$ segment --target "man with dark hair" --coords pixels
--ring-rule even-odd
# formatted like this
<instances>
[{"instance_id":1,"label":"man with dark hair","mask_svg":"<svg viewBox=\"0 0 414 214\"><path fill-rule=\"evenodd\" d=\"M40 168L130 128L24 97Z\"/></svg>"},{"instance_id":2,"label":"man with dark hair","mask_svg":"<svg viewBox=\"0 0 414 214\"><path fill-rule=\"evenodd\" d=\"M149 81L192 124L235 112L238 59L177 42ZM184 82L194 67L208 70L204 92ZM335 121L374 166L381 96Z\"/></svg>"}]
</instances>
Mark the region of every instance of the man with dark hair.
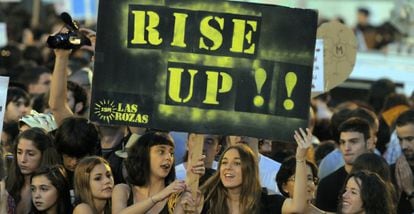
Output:
<instances>
[{"instance_id":1,"label":"man with dark hair","mask_svg":"<svg viewBox=\"0 0 414 214\"><path fill-rule=\"evenodd\" d=\"M51 80L51 71L47 68L43 66L39 66L35 67L27 68L19 77L19 82L23 83L26 87L28 91L29 94L34 95L38 95L46 93L49 91Z\"/></svg>"},{"instance_id":2,"label":"man with dark hair","mask_svg":"<svg viewBox=\"0 0 414 214\"><path fill-rule=\"evenodd\" d=\"M59 127L56 132L55 139L55 146L57 150L62 157L63 165L66 170L68 174L68 180L70 185L71 193L71 197L74 198L73 185L74 171L79 161L84 157L91 155L95 155L99 153L99 141L98 132L95 126L86 119L77 117L69 117L64 119Z\"/></svg>"},{"instance_id":3,"label":"man with dark hair","mask_svg":"<svg viewBox=\"0 0 414 214\"><path fill-rule=\"evenodd\" d=\"M95 126L86 119L82 118L74 117L68 117L62 121L62 123L57 130L55 138L55 144L58 151L62 155L63 159L63 164L66 169L73 172L79 160L84 157L88 155L93 155L97 154L98 143L99 141L98 132Z\"/></svg>"},{"instance_id":4,"label":"man with dark hair","mask_svg":"<svg viewBox=\"0 0 414 214\"><path fill-rule=\"evenodd\" d=\"M372 27L369 23L370 11L366 8L358 8L357 13L357 27L358 29L363 31L364 30L368 27Z\"/></svg>"},{"instance_id":5,"label":"man with dark hair","mask_svg":"<svg viewBox=\"0 0 414 214\"><path fill-rule=\"evenodd\" d=\"M75 115L77 115L81 116L85 113L88 108L88 102L87 93L85 89L78 84L74 82L70 81L67 81L67 90L68 88L67 96L67 100L69 107Z\"/></svg>"},{"instance_id":6,"label":"man with dark hair","mask_svg":"<svg viewBox=\"0 0 414 214\"><path fill-rule=\"evenodd\" d=\"M414 110L411 109L401 114L397 119L395 123L396 127L396 131L401 147L402 151L402 155L399 157L394 165L391 165L391 170L393 181L397 191L400 196L398 207L398 213L414 213L414 178L413 174L414 166Z\"/></svg>"},{"instance_id":7,"label":"man with dark hair","mask_svg":"<svg viewBox=\"0 0 414 214\"><path fill-rule=\"evenodd\" d=\"M339 142L339 133L338 129L339 125L351 117L355 117L363 119L369 124L370 128L370 132L372 140L369 141L368 148L370 152L375 152L376 154L380 154L376 150L377 134L379 125L378 119L374 112L362 107L357 108L352 110L348 109L345 109L335 113L331 119L331 131L334 138L335 142ZM322 159L319 166L319 170L318 175L320 179L325 177L330 174L344 165L342 155L337 148Z\"/></svg>"},{"instance_id":8,"label":"man with dark hair","mask_svg":"<svg viewBox=\"0 0 414 214\"><path fill-rule=\"evenodd\" d=\"M21 117L29 113L30 111L30 100L29 96L25 90L15 87L8 88L6 103L5 113L4 118L4 122L18 122Z\"/></svg>"},{"instance_id":9,"label":"man with dark hair","mask_svg":"<svg viewBox=\"0 0 414 214\"><path fill-rule=\"evenodd\" d=\"M357 38L359 50L363 50L372 49L374 46L375 29L369 22L369 18L370 14L369 10L366 8L359 8L357 12L357 23L354 30Z\"/></svg>"},{"instance_id":10,"label":"man with dark hair","mask_svg":"<svg viewBox=\"0 0 414 214\"><path fill-rule=\"evenodd\" d=\"M371 135L370 127L366 120L358 118L350 118L341 124L338 129L340 136L339 145L345 165L321 180L317 190L316 203L315 205L320 209L331 212L337 212L338 199L346 178L352 168L354 162L359 155L369 152L368 145L371 143L368 141L372 140Z\"/></svg>"},{"instance_id":11,"label":"man with dark hair","mask_svg":"<svg viewBox=\"0 0 414 214\"><path fill-rule=\"evenodd\" d=\"M220 152L221 148L222 136L217 135L203 134L203 147L202 154L206 156L205 160L204 158L205 174L200 177L200 181L199 184L202 185L208 178L212 176L217 169L217 161L215 161L215 156ZM189 133L187 140L187 146L186 144L187 149L186 153L184 157L184 162L175 166L176 176L177 179L184 180L186 177L187 169L190 155L189 154L194 146L195 143L194 140L195 133Z\"/></svg>"}]
</instances>

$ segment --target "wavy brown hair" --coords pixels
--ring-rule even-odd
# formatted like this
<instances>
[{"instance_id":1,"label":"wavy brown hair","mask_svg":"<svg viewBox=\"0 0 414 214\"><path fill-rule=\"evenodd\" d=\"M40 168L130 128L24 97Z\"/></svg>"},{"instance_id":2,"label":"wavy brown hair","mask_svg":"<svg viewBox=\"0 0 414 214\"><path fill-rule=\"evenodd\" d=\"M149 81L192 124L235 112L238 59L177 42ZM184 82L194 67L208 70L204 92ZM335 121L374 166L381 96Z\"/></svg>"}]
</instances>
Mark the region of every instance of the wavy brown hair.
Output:
<instances>
[{"instance_id":1,"label":"wavy brown hair","mask_svg":"<svg viewBox=\"0 0 414 214\"><path fill-rule=\"evenodd\" d=\"M220 169L222 165L222 160L224 156L228 151L233 149L237 150L240 156L242 176L242 183L239 202L242 213L257 213L260 209L260 198L262 189L261 188L259 175L257 158L253 151L247 145L241 144L230 146L223 152L220 158L217 172L209 179L206 182L201 188L201 190L205 197L204 205L208 207L209 213L229 213L229 208L227 204L227 200L228 194L227 190L223 185L220 178Z\"/></svg>"},{"instance_id":2,"label":"wavy brown hair","mask_svg":"<svg viewBox=\"0 0 414 214\"><path fill-rule=\"evenodd\" d=\"M76 167L74 175L74 182L75 202L75 206L81 203L85 203L89 205L94 211L94 213L98 213L95 205L93 200L92 191L90 187L90 182L91 172L97 165L102 164L110 166L108 162L104 158L97 156L89 156L82 159ZM112 200L108 199L104 209L104 213L111 213L111 207L110 202Z\"/></svg>"},{"instance_id":3,"label":"wavy brown hair","mask_svg":"<svg viewBox=\"0 0 414 214\"><path fill-rule=\"evenodd\" d=\"M345 192L347 182L353 177L360 189L360 196L363 204L363 208L366 214L375 214L380 213L395 214L396 211L393 205L393 200L390 192L386 184L378 174L365 170L359 170L361 171L352 172L349 174L342 189L341 193ZM338 213L342 213L342 207L343 193L340 196L340 202L338 205Z\"/></svg>"}]
</instances>

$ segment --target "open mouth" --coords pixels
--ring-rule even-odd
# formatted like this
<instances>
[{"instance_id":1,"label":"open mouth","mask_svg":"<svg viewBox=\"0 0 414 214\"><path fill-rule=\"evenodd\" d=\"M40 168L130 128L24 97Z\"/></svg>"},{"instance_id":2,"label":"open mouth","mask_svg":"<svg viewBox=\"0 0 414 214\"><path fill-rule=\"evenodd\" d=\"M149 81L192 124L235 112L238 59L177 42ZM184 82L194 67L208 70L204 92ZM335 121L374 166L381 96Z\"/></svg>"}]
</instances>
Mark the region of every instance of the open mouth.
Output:
<instances>
[{"instance_id":1,"label":"open mouth","mask_svg":"<svg viewBox=\"0 0 414 214\"><path fill-rule=\"evenodd\" d=\"M343 201L342 204L344 207L349 206L351 204L349 202L345 201Z\"/></svg>"},{"instance_id":2,"label":"open mouth","mask_svg":"<svg viewBox=\"0 0 414 214\"><path fill-rule=\"evenodd\" d=\"M234 178L235 176L234 175L229 173L225 173L224 176L226 178Z\"/></svg>"},{"instance_id":3,"label":"open mouth","mask_svg":"<svg viewBox=\"0 0 414 214\"><path fill-rule=\"evenodd\" d=\"M162 164L161 167L163 169L170 169L171 165L172 164L166 163L164 164Z\"/></svg>"},{"instance_id":4,"label":"open mouth","mask_svg":"<svg viewBox=\"0 0 414 214\"><path fill-rule=\"evenodd\" d=\"M44 203L40 202L35 202L35 204L34 202L35 206L40 206Z\"/></svg>"},{"instance_id":5,"label":"open mouth","mask_svg":"<svg viewBox=\"0 0 414 214\"><path fill-rule=\"evenodd\" d=\"M108 188L104 188L103 191L106 192L108 191L112 191L112 187L106 187Z\"/></svg>"}]
</instances>

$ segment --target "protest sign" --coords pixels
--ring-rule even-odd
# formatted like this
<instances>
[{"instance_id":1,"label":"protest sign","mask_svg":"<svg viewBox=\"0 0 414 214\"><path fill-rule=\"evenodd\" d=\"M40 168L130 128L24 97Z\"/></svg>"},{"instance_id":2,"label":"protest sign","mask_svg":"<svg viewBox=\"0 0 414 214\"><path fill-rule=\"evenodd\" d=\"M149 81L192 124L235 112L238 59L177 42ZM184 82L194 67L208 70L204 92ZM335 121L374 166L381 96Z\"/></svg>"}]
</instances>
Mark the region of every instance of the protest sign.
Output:
<instances>
[{"instance_id":1,"label":"protest sign","mask_svg":"<svg viewBox=\"0 0 414 214\"><path fill-rule=\"evenodd\" d=\"M240 135L272 139L293 140L293 130L299 127L307 127L317 24L317 13L312 10L287 8L279 6L225 1L177 0L156 1L144 0L121 0L117 1L101 1L99 5L95 65L92 94L90 119L99 123L148 127L160 129L201 133Z\"/></svg>"},{"instance_id":2,"label":"protest sign","mask_svg":"<svg viewBox=\"0 0 414 214\"><path fill-rule=\"evenodd\" d=\"M324 87L324 56L323 39L316 39L315 56L313 69L312 88L312 93L319 93L317 92L323 93L325 88Z\"/></svg>"},{"instance_id":3,"label":"protest sign","mask_svg":"<svg viewBox=\"0 0 414 214\"><path fill-rule=\"evenodd\" d=\"M8 87L9 81L9 77L4 76L0 76L0 130L4 129L3 128L4 115L6 110L6 102ZM0 134L1 136L1 132Z\"/></svg>"},{"instance_id":4,"label":"protest sign","mask_svg":"<svg viewBox=\"0 0 414 214\"><path fill-rule=\"evenodd\" d=\"M8 41L7 34L7 28L6 23L2 22L0 22L0 47L2 47L6 46Z\"/></svg>"}]
</instances>

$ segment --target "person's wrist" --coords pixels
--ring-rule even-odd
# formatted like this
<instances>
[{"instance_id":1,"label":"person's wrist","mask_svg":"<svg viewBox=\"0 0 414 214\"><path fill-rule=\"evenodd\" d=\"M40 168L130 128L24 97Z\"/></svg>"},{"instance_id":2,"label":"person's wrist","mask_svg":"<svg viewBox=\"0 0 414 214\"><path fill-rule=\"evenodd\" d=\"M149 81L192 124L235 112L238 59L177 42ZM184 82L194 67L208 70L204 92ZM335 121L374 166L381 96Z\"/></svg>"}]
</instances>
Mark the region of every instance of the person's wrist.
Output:
<instances>
[{"instance_id":1,"label":"person's wrist","mask_svg":"<svg viewBox=\"0 0 414 214\"><path fill-rule=\"evenodd\" d=\"M68 61L69 57L69 55L56 55L56 60L64 61L64 60Z\"/></svg>"},{"instance_id":2,"label":"person's wrist","mask_svg":"<svg viewBox=\"0 0 414 214\"><path fill-rule=\"evenodd\" d=\"M150 199L153 204L156 204L158 201L154 199L154 196L151 196Z\"/></svg>"}]
</instances>

